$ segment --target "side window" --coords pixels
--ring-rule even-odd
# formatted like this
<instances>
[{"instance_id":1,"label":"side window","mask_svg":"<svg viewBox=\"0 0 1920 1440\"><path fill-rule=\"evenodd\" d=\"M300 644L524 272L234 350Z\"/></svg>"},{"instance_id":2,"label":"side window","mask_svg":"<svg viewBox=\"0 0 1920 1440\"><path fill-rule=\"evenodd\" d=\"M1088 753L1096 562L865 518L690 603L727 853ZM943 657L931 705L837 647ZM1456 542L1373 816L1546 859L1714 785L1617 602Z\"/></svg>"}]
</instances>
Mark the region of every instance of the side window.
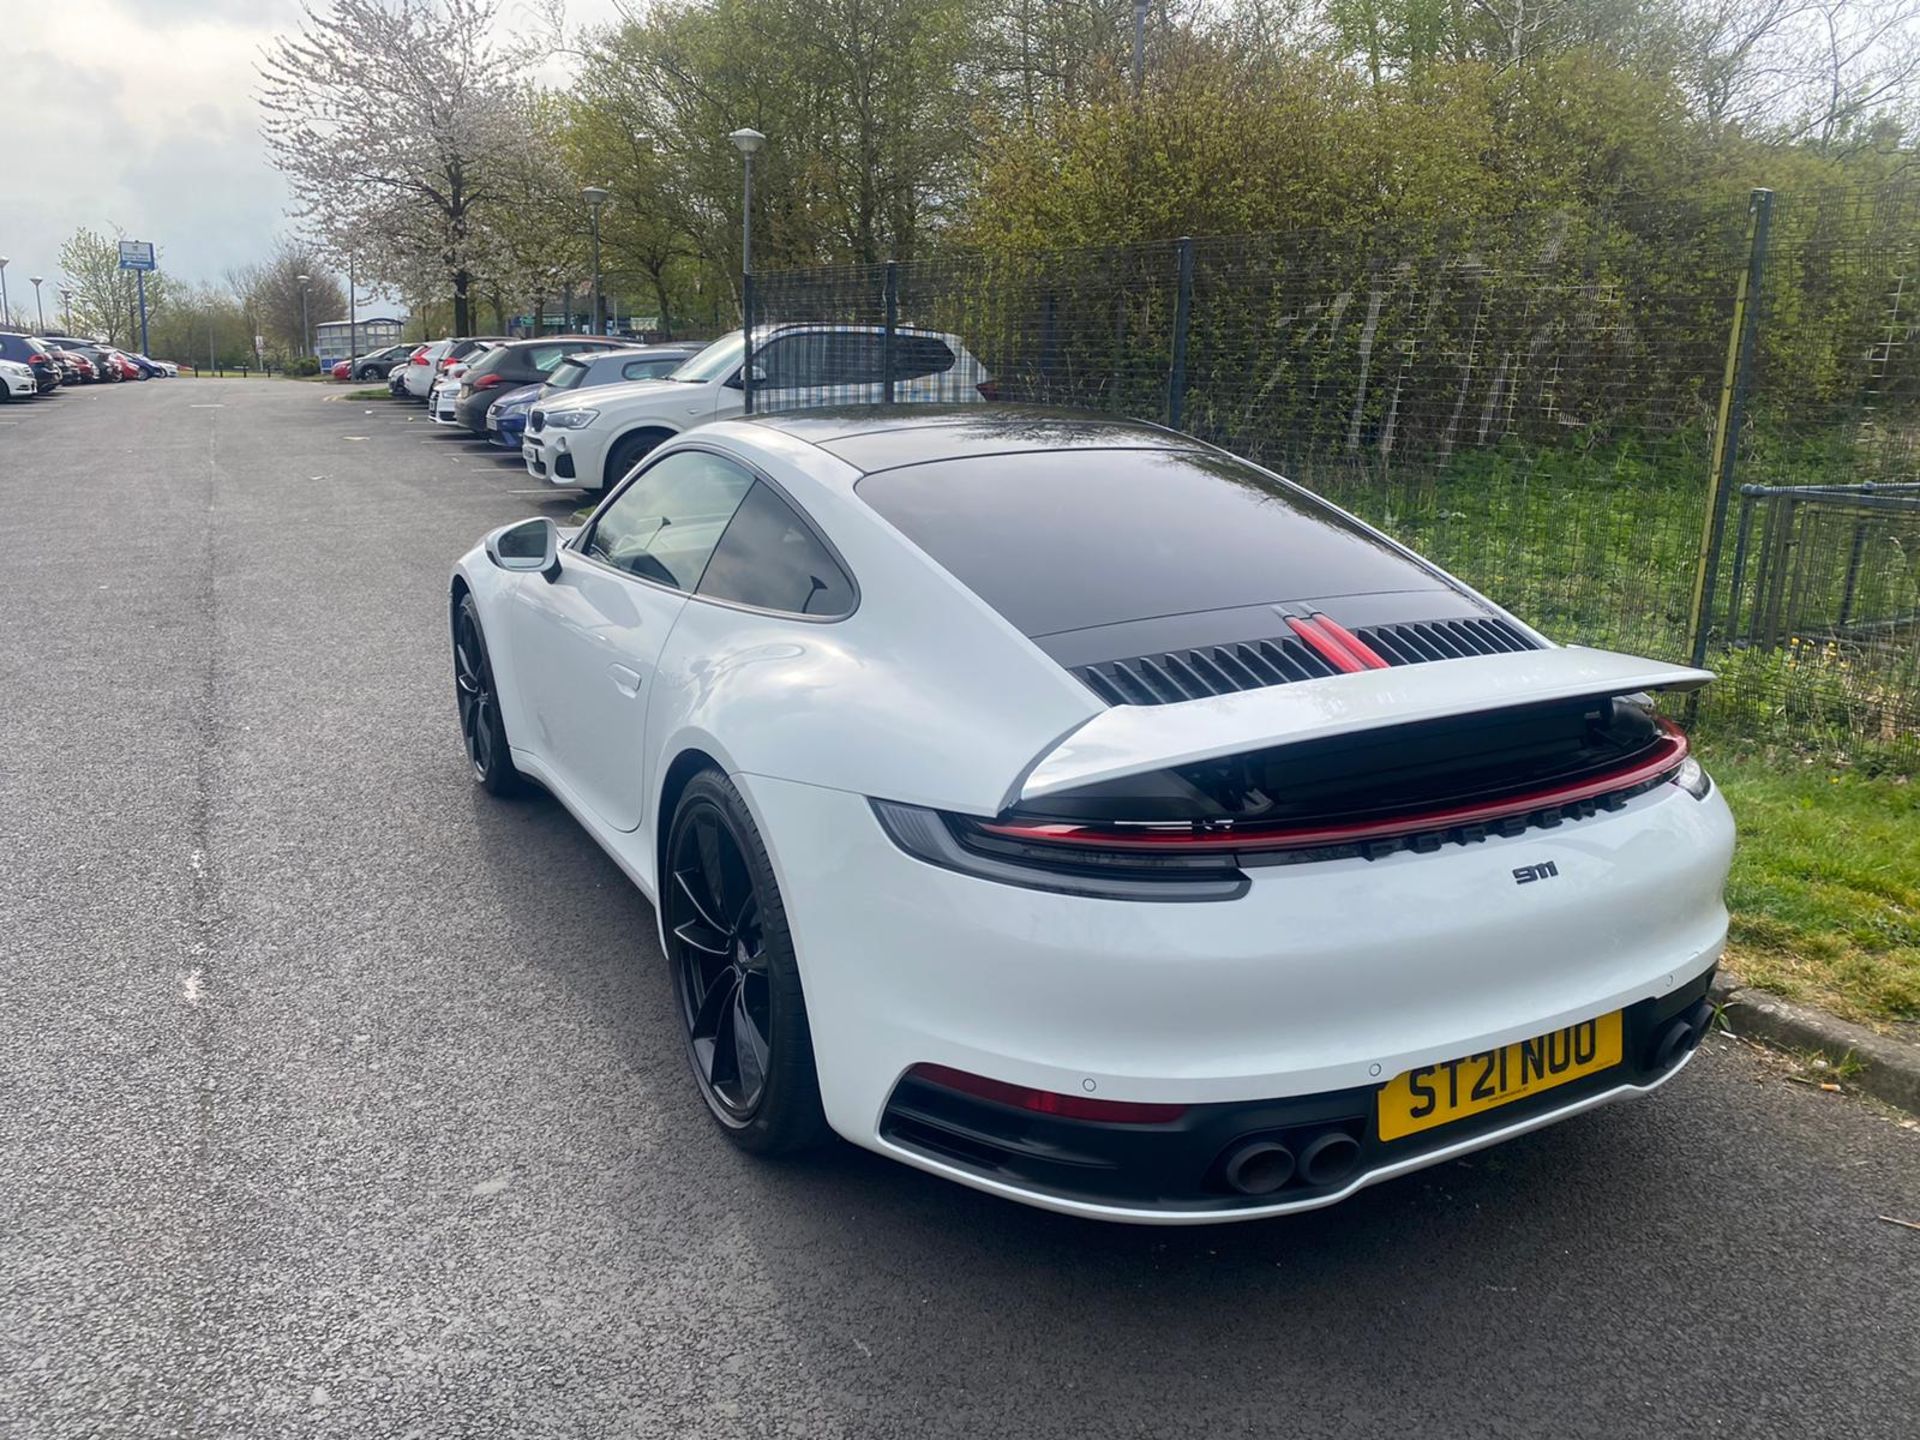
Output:
<instances>
[{"instance_id":1,"label":"side window","mask_svg":"<svg viewBox=\"0 0 1920 1440\"><path fill-rule=\"evenodd\" d=\"M956 358L952 350L944 341L929 336L897 335L895 339L893 372L895 380L910 380L945 373L953 368Z\"/></svg>"},{"instance_id":2,"label":"side window","mask_svg":"<svg viewBox=\"0 0 1920 1440\"><path fill-rule=\"evenodd\" d=\"M852 611L853 584L822 543L780 495L764 483L756 482L739 506L708 563L698 594L766 609L816 617L839 617Z\"/></svg>"},{"instance_id":3,"label":"side window","mask_svg":"<svg viewBox=\"0 0 1920 1440\"><path fill-rule=\"evenodd\" d=\"M767 377L761 383L770 388L813 387L829 382L826 366L826 332L812 332L785 336L774 339L755 353L754 362Z\"/></svg>"},{"instance_id":4,"label":"side window","mask_svg":"<svg viewBox=\"0 0 1920 1440\"><path fill-rule=\"evenodd\" d=\"M878 333L859 331L831 332L827 337L827 368L826 383L836 385L879 385L884 378L884 337Z\"/></svg>"},{"instance_id":5,"label":"side window","mask_svg":"<svg viewBox=\"0 0 1920 1440\"><path fill-rule=\"evenodd\" d=\"M669 374L678 367L680 361L670 359L639 359L626 362L621 371L622 378L628 380L638 380L659 378Z\"/></svg>"},{"instance_id":6,"label":"side window","mask_svg":"<svg viewBox=\"0 0 1920 1440\"><path fill-rule=\"evenodd\" d=\"M743 498L755 484L752 476L733 463L707 452L689 450L668 455L648 468L626 488L597 520L584 548L588 554L618 569L678 589L692 591Z\"/></svg>"},{"instance_id":7,"label":"side window","mask_svg":"<svg viewBox=\"0 0 1920 1440\"><path fill-rule=\"evenodd\" d=\"M574 353L574 347L566 345L530 347L526 357L532 368L543 375L551 373L569 354Z\"/></svg>"}]
</instances>

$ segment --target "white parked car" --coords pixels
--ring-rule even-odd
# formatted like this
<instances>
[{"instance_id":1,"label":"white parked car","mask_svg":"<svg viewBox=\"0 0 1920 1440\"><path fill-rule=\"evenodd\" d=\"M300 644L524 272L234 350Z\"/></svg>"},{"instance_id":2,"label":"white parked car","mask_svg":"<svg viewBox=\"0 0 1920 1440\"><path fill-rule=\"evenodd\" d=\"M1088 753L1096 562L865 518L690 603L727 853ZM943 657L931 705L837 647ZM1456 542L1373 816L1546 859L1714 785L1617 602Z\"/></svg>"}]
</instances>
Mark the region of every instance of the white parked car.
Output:
<instances>
[{"instance_id":1,"label":"white parked car","mask_svg":"<svg viewBox=\"0 0 1920 1440\"><path fill-rule=\"evenodd\" d=\"M457 563L449 594L457 702L471 772L494 794L532 778L554 794L655 905L696 1089L724 1133L750 1152L789 1151L834 1131L854 1143L987 1192L1094 1218L1194 1224L1303 1210L1663 1084L1686 1063L1708 1025L1734 828L1726 803L1645 692L1703 685L1705 671L1605 651L1559 647L1453 578L1285 479L1179 434L1097 415L978 408L799 412L711 424L662 444L571 534L542 517L495 531Z\"/></svg>"},{"instance_id":2,"label":"white parked car","mask_svg":"<svg viewBox=\"0 0 1920 1440\"><path fill-rule=\"evenodd\" d=\"M424 401L429 399L433 385L442 373L441 362L452 348L454 341L447 339L424 346L413 352L405 366L402 384L405 394L414 399Z\"/></svg>"},{"instance_id":3,"label":"white parked car","mask_svg":"<svg viewBox=\"0 0 1920 1440\"><path fill-rule=\"evenodd\" d=\"M458 424L455 413L455 407L460 397L461 385L472 364L488 353L491 347L470 352L465 359L445 361L430 390L428 402L429 418L437 424L453 426Z\"/></svg>"},{"instance_id":4,"label":"white parked car","mask_svg":"<svg viewBox=\"0 0 1920 1440\"><path fill-rule=\"evenodd\" d=\"M600 490L613 485L658 443L693 426L743 413L742 360L746 343L738 330L713 342L664 380L638 382L543 400L530 412L521 451L530 474L555 485ZM884 329L872 326L785 323L755 332L755 411L765 413L823 405L879 404L886 394ZM993 397L992 378L955 335L903 328L894 334L893 397L895 403L974 402Z\"/></svg>"},{"instance_id":5,"label":"white parked car","mask_svg":"<svg viewBox=\"0 0 1920 1440\"><path fill-rule=\"evenodd\" d=\"M0 400L28 399L34 397L37 391L37 383L31 368L26 364L9 360L0 360Z\"/></svg>"}]
</instances>

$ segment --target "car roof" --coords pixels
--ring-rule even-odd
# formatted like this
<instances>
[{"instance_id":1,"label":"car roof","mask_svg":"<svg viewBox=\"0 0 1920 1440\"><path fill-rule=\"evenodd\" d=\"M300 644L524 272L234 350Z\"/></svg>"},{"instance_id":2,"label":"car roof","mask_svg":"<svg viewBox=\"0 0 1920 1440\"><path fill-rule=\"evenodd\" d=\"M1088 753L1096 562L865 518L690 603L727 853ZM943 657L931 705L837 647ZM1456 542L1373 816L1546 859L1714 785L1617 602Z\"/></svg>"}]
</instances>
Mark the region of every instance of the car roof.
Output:
<instances>
[{"instance_id":1,"label":"car roof","mask_svg":"<svg viewBox=\"0 0 1920 1440\"><path fill-rule=\"evenodd\" d=\"M1022 452L1082 449L1191 450L1203 447L1200 442L1156 425L1090 410L1037 406L909 404L810 409L755 416L749 423L785 432L833 455L865 473L930 461Z\"/></svg>"}]
</instances>

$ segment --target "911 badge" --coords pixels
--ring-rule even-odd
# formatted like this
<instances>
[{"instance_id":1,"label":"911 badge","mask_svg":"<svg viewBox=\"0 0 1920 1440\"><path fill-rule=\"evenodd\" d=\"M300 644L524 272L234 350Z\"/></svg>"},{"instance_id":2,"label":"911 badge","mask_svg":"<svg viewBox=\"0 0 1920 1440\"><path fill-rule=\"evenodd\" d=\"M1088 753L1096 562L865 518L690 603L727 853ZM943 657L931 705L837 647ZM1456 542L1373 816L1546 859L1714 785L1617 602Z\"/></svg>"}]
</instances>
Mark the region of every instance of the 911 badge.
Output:
<instances>
[{"instance_id":1,"label":"911 badge","mask_svg":"<svg viewBox=\"0 0 1920 1440\"><path fill-rule=\"evenodd\" d=\"M1511 872L1516 884L1526 884L1557 877L1559 873L1555 862L1549 861L1516 868Z\"/></svg>"}]
</instances>

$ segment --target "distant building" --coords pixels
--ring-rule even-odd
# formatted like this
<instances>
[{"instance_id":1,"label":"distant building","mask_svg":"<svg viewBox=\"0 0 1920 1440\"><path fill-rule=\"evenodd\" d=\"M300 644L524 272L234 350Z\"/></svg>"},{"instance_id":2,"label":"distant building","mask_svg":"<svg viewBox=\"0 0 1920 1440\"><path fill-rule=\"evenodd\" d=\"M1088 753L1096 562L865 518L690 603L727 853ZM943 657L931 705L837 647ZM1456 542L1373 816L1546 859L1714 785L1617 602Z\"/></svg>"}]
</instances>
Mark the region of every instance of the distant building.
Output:
<instances>
[{"instance_id":1,"label":"distant building","mask_svg":"<svg viewBox=\"0 0 1920 1440\"><path fill-rule=\"evenodd\" d=\"M367 354L400 343L404 321L387 316L362 317L352 324L346 319L320 323L314 327L315 352L324 368L352 356Z\"/></svg>"}]
</instances>

